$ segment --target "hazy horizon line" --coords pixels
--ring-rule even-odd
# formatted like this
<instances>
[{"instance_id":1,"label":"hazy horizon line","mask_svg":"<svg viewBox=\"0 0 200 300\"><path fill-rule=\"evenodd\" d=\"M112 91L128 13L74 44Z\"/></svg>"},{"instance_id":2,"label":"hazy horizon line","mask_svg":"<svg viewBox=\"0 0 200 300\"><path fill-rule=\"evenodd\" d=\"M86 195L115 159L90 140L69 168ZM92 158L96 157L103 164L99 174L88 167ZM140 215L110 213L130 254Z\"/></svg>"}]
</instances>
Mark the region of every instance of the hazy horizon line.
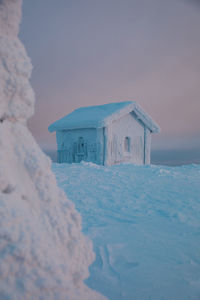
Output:
<instances>
[{"instance_id":1,"label":"hazy horizon line","mask_svg":"<svg viewBox=\"0 0 200 300\"><path fill-rule=\"evenodd\" d=\"M175 149L170 150L168 149L163 150L157 149L152 149L151 154L151 164L159 165L174 166L178 166L190 164L200 164L200 149L191 149L187 150L179 149L181 150ZM57 149L46 149L42 148L45 154L46 154L50 157L53 162L56 162L57 153Z\"/></svg>"}]
</instances>

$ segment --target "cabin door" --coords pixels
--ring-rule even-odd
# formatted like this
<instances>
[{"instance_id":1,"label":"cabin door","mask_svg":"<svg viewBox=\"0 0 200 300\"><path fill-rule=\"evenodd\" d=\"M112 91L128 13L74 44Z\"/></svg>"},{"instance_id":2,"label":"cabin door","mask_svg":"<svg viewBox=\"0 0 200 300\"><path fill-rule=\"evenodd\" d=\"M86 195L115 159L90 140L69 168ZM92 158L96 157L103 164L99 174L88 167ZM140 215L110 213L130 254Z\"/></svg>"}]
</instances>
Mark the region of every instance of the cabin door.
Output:
<instances>
[{"instance_id":1,"label":"cabin door","mask_svg":"<svg viewBox=\"0 0 200 300\"><path fill-rule=\"evenodd\" d=\"M80 162L84 160L86 160L87 156L87 145L83 138L84 137L79 137L77 142L75 143L74 144L73 162L79 163Z\"/></svg>"}]
</instances>

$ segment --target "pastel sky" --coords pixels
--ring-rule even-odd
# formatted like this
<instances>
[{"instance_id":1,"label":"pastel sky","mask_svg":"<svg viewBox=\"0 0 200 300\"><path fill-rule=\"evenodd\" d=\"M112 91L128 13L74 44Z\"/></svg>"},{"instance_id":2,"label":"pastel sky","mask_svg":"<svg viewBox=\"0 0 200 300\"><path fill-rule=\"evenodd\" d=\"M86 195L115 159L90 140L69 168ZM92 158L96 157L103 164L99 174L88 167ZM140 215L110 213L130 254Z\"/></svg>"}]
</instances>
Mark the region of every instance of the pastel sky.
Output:
<instances>
[{"instance_id":1,"label":"pastel sky","mask_svg":"<svg viewBox=\"0 0 200 300\"><path fill-rule=\"evenodd\" d=\"M48 132L48 125L64 115L81 106L95 105L119 101L136 100L149 113L162 129L162 133L153 137L153 147L157 149L200 148L200 0L51 0L25 0L23 6L23 20L21 26L20 38L24 43L34 66L31 82L36 94L36 101L35 114L28 123L33 134L41 146L45 148L56 148L55 135Z\"/></svg>"}]
</instances>

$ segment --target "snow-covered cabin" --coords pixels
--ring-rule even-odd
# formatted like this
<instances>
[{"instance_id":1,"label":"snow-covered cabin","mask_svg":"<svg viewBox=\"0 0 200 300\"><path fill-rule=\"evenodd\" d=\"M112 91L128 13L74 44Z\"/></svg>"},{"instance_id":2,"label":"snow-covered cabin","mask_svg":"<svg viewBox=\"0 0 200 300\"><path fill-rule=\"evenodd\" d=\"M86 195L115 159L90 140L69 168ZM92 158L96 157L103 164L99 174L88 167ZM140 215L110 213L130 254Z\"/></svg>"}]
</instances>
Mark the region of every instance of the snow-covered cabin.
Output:
<instances>
[{"instance_id":1,"label":"snow-covered cabin","mask_svg":"<svg viewBox=\"0 0 200 300\"><path fill-rule=\"evenodd\" d=\"M52 132L56 131L57 144L58 148L57 153L57 159L59 163L77 163L83 161L91 162L102 165L109 165L118 164L124 162L130 162L138 164L150 164L151 138L151 133L156 133L160 131L159 127L143 109L134 101L127 101L129 102L112 103L98 106L82 107L75 110L73 112L58 120L49 126L49 131Z\"/></svg>"}]
</instances>

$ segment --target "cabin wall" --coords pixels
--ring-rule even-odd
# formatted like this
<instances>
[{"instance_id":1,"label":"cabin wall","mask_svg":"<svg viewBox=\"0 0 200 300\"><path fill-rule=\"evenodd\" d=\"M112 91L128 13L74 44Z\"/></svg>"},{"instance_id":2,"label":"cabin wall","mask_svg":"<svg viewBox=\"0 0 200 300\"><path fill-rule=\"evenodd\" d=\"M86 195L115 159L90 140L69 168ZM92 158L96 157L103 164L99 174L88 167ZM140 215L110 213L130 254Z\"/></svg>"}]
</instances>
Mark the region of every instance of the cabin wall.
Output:
<instances>
[{"instance_id":1,"label":"cabin wall","mask_svg":"<svg viewBox=\"0 0 200 300\"><path fill-rule=\"evenodd\" d=\"M150 164L151 148L151 132L146 126L145 129L144 133L145 141L145 163L144 161L145 165Z\"/></svg>"},{"instance_id":2,"label":"cabin wall","mask_svg":"<svg viewBox=\"0 0 200 300\"><path fill-rule=\"evenodd\" d=\"M87 129L79 129L69 130L57 131L56 134L57 141L58 151L57 155L59 163L77 163L83 161L89 161L98 164L103 164L103 130L101 129L85 128Z\"/></svg>"},{"instance_id":3,"label":"cabin wall","mask_svg":"<svg viewBox=\"0 0 200 300\"><path fill-rule=\"evenodd\" d=\"M131 112L129 114L114 122L107 128L106 138L107 142L106 147L106 165L110 165L125 162L131 162L137 164L144 164L145 160L144 137L144 127L141 122L137 120Z\"/></svg>"}]
</instances>

